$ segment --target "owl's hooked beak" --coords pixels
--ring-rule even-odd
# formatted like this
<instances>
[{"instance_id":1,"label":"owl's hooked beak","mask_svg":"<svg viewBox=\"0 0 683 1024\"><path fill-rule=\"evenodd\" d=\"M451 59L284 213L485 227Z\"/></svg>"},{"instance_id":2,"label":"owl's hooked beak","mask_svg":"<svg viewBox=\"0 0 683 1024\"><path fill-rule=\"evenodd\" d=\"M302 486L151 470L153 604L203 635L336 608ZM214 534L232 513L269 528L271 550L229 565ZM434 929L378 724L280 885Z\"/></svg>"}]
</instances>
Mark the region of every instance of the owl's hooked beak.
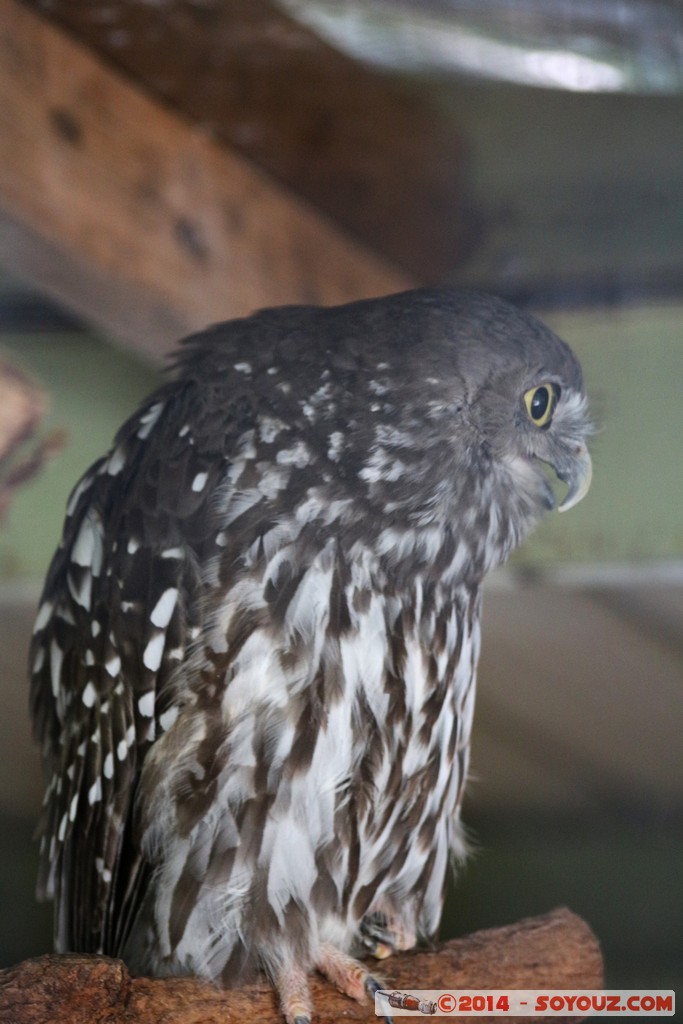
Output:
<instances>
[{"instance_id":1,"label":"owl's hooked beak","mask_svg":"<svg viewBox=\"0 0 683 1024\"><path fill-rule=\"evenodd\" d=\"M563 466L555 467L558 476L561 480L569 485L569 489L563 501L558 507L559 512L567 511L580 502L587 493L590 487L592 478L592 460L585 444L581 444L571 456L571 462L568 461L567 468Z\"/></svg>"}]
</instances>

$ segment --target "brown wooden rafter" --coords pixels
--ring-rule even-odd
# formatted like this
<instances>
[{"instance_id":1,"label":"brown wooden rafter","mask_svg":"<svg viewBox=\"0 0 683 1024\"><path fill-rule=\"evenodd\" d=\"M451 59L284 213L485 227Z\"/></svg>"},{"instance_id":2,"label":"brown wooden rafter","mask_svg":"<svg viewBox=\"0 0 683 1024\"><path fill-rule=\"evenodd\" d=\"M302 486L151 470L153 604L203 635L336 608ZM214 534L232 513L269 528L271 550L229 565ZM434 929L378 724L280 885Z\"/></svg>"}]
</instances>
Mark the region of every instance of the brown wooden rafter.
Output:
<instances>
[{"instance_id":1,"label":"brown wooden rafter","mask_svg":"<svg viewBox=\"0 0 683 1024\"><path fill-rule=\"evenodd\" d=\"M0 0L0 261L120 339L150 353L159 353L189 330L266 305L297 301L332 303L399 289L410 284L408 277L353 240L306 204L211 138L207 132L164 107L63 32L15 0Z\"/></svg>"},{"instance_id":2,"label":"brown wooden rafter","mask_svg":"<svg viewBox=\"0 0 683 1024\"><path fill-rule=\"evenodd\" d=\"M399 79L343 54L288 16L274 0L166 0L161 4L138 0L25 0L137 83L244 156L366 244L420 280L433 282L450 272L463 247L460 208L462 147L451 117L440 111L429 89L415 79Z\"/></svg>"}]
</instances>

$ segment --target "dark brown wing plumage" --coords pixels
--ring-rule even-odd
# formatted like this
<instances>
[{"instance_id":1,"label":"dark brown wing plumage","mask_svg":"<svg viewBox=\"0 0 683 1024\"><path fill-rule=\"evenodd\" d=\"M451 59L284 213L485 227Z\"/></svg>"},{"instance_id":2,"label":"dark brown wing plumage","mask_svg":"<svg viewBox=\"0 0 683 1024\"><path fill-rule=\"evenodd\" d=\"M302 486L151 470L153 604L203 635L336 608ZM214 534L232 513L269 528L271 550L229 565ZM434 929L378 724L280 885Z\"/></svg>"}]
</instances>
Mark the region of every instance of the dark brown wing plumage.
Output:
<instances>
[{"instance_id":1,"label":"dark brown wing plumage","mask_svg":"<svg viewBox=\"0 0 683 1024\"><path fill-rule=\"evenodd\" d=\"M42 823L43 843L38 892L53 897L59 909L55 924L57 948L112 952L120 947L136 904L142 866L129 837L134 824L133 804L140 768L147 749L162 728L175 670L187 658L188 649L201 624L201 567L211 528L211 499L224 455L205 449L199 455L184 435L178 438L186 411L195 431L202 428L189 391L168 386L155 395L119 432L109 455L93 466L72 492L62 540L45 584L31 648L31 707L37 736L42 744L49 778ZM151 428L156 429L157 446L146 444ZM206 473L202 489L191 484Z\"/></svg>"}]
</instances>

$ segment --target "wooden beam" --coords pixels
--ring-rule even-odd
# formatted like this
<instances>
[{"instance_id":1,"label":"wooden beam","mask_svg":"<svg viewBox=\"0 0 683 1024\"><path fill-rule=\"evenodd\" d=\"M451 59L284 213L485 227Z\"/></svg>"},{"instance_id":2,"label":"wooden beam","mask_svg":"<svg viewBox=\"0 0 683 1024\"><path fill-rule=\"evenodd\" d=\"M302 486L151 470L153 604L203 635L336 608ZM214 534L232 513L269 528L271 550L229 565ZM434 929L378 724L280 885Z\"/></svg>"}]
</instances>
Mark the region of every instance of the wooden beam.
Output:
<instances>
[{"instance_id":1,"label":"wooden beam","mask_svg":"<svg viewBox=\"0 0 683 1024\"><path fill-rule=\"evenodd\" d=\"M344 54L287 14L276 0L224 0L189 4L186 0L48 0L24 0L142 87L191 120L206 125L215 136L387 258L425 282L442 280L472 241L473 223L466 223L462 206L464 161L460 136L451 114L444 116L441 101L427 82L386 72Z\"/></svg>"},{"instance_id":2,"label":"wooden beam","mask_svg":"<svg viewBox=\"0 0 683 1024\"><path fill-rule=\"evenodd\" d=\"M266 305L302 301L327 304L399 289L410 285L407 277L341 233L329 222L198 129L162 107L45 20L13 0L0 0L0 261L116 337L147 352L160 353L186 331Z\"/></svg>"}]
</instances>

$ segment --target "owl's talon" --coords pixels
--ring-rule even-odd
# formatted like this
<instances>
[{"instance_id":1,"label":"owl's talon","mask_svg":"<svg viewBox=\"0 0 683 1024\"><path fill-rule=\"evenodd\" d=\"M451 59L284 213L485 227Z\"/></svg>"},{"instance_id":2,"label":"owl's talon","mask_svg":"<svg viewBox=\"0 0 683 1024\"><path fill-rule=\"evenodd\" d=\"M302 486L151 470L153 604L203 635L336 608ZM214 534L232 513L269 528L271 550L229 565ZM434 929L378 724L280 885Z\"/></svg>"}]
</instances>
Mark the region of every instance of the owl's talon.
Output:
<instances>
[{"instance_id":1,"label":"owl's talon","mask_svg":"<svg viewBox=\"0 0 683 1024\"><path fill-rule=\"evenodd\" d=\"M369 940L364 940L364 943L370 955L377 960L383 960L391 956L395 951L393 946L383 942L373 942Z\"/></svg>"},{"instance_id":2,"label":"owl's talon","mask_svg":"<svg viewBox=\"0 0 683 1024\"><path fill-rule=\"evenodd\" d=\"M385 987L376 979L369 974L365 983L365 987L369 997L374 1001L374 997L378 991L382 990ZM388 1014L384 1014L383 1018L386 1024L395 1024L392 1016Z\"/></svg>"},{"instance_id":3,"label":"owl's talon","mask_svg":"<svg viewBox=\"0 0 683 1024\"><path fill-rule=\"evenodd\" d=\"M369 997L373 1000L376 993L385 987L375 978L372 975L368 974L365 980L364 985L366 991Z\"/></svg>"},{"instance_id":4,"label":"owl's talon","mask_svg":"<svg viewBox=\"0 0 683 1024\"><path fill-rule=\"evenodd\" d=\"M417 940L415 931L407 925L401 916L394 911L392 907L381 899L375 906L372 912L365 917L361 923L360 930L360 938L370 954L376 959L384 959L396 952L411 949L415 946Z\"/></svg>"}]
</instances>

